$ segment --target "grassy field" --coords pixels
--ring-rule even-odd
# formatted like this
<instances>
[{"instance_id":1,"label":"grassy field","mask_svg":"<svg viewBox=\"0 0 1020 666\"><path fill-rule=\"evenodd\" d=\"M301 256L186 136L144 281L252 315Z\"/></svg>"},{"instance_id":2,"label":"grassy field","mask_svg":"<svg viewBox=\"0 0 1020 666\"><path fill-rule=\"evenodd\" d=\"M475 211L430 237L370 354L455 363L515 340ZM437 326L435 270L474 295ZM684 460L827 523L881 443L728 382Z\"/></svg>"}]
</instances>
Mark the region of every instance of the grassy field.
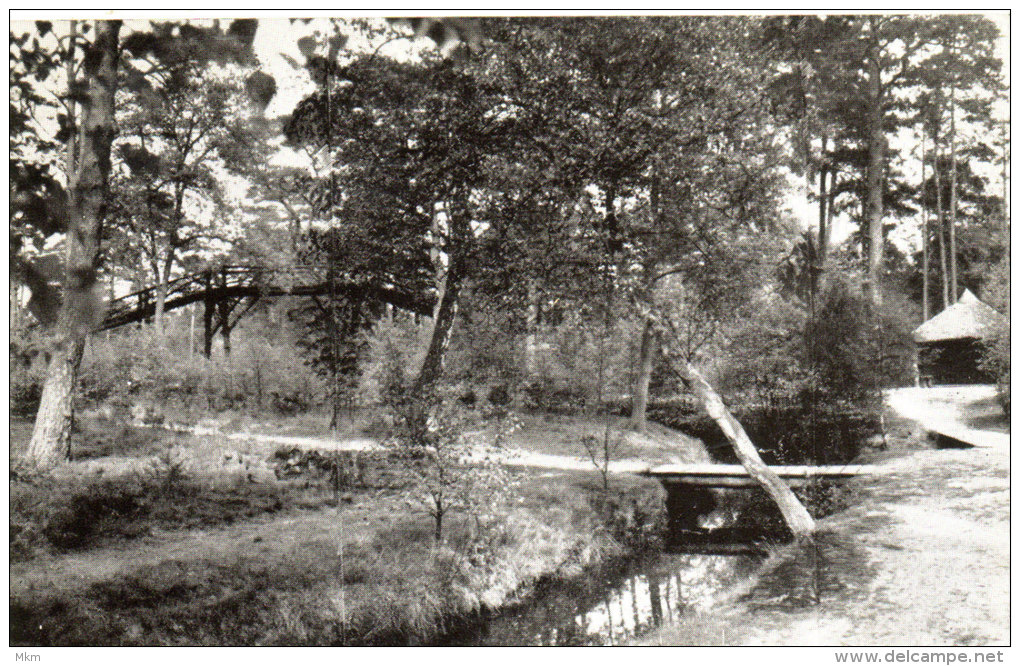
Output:
<instances>
[{"instance_id":1,"label":"grassy field","mask_svg":"<svg viewBox=\"0 0 1020 666\"><path fill-rule=\"evenodd\" d=\"M454 515L446 524L444 543L434 545L431 518L409 499L407 475L380 453L361 453L343 458L339 494L335 496L331 470L311 456L295 468L291 451L275 457L271 445L97 422L84 423L74 442L74 459L49 477L14 477L11 482L11 643L48 645L317 644L425 643L465 615L523 596L542 578L571 576L606 559L625 555L627 546L641 543L662 513L659 485L631 477L619 477L609 498L601 496L596 475L578 472L515 472L510 475L507 492L483 502L484 510ZM25 423L14 423L13 457L30 433ZM571 437L565 426L557 434L561 446Z\"/></svg>"},{"instance_id":2,"label":"grassy field","mask_svg":"<svg viewBox=\"0 0 1020 666\"><path fill-rule=\"evenodd\" d=\"M639 458L653 462L685 461L702 462L708 458L698 440L650 421L643 436L627 432L627 418L617 417L568 415L521 411L509 415L518 425L503 442L506 448L528 452L582 458L587 455L580 441L586 436L602 439L608 423L614 443L614 458ZM365 409L343 411L335 431L329 428L330 417L328 413L314 411L300 414L275 416L271 418L246 412L229 411L218 414L198 416L168 409L157 418L163 425L180 424L225 433L322 439L327 441L353 439L377 440L383 438L388 424L376 411ZM107 434L98 434L103 428L91 427L78 438L86 452L95 449L94 438L112 438ZM93 416L91 420L102 423L115 430L124 427L115 424L109 419ZM22 420L17 427L24 427Z\"/></svg>"}]
</instances>

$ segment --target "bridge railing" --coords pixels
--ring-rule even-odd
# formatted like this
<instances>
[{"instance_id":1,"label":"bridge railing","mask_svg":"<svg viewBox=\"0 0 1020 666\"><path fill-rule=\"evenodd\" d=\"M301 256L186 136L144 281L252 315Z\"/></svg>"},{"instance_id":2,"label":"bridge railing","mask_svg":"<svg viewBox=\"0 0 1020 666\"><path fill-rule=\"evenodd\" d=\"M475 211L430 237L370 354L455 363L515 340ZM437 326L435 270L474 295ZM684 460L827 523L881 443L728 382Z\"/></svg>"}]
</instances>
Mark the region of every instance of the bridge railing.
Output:
<instances>
[{"instance_id":1,"label":"bridge railing","mask_svg":"<svg viewBox=\"0 0 1020 666\"><path fill-rule=\"evenodd\" d=\"M256 295L260 292L297 293L304 291L312 293L329 293L329 274L333 271L333 281L342 285L341 292L353 285L374 285L378 288L411 292L416 291L388 276L368 275L353 276L342 270L337 273L335 266L312 264L277 267L238 265L225 265L188 274L171 280L167 285L164 305L167 311L195 302L204 301L209 307L209 299L215 301L222 298L226 292L232 292L231 297L237 298L238 290L249 291ZM108 303L106 316L99 330L106 330L153 317L159 286L152 286L117 297Z\"/></svg>"}]
</instances>

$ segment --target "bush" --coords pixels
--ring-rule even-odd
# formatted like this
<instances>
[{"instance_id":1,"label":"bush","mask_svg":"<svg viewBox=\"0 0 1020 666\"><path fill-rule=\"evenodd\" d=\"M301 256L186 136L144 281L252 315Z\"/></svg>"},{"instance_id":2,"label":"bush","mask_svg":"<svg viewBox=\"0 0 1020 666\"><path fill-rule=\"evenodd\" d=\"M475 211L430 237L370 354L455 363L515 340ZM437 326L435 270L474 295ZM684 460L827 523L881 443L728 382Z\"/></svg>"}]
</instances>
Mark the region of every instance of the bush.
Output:
<instances>
[{"instance_id":1,"label":"bush","mask_svg":"<svg viewBox=\"0 0 1020 666\"><path fill-rule=\"evenodd\" d=\"M600 518L605 529L616 543L635 552L643 552L660 548L668 531L667 516L662 497L662 491L658 484L644 484L622 488L614 487L605 492L593 491L589 499L593 509Z\"/></svg>"},{"instance_id":2,"label":"bush","mask_svg":"<svg viewBox=\"0 0 1020 666\"><path fill-rule=\"evenodd\" d=\"M106 402L126 407L147 403L158 403L191 411L271 408L282 414L292 414L307 410L326 392L321 380L305 366L298 352L285 335L275 337L263 333L256 321L249 326L235 330L232 353L229 357L217 355L210 359L188 350L185 337L172 331L162 338L149 328L121 331L107 337L93 337L87 348L80 372L80 390L86 406Z\"/></svg>"},{"instance_id":3,"label":"bush","mask_svg":"<svg viewBox=\"0 0 1020 666\"><path fill-rule=\"evenodd\" d=\"M35 550L41 547L50 547L65 550L82 549L92 544L98 537L126 519L144 513L145 507L139 498L140 488L121 486L108 482L83 483L67 486L54 483L42 489L32 484L12 482L10 492L11 505L10 523L11 555L20 559L31 557Z\"/></svg>"},{"instance_id":4,"label":"bush","mask_svg":"<svg viewBox=\"0 0 1020 666\"><path fill-rule=\"evenodd\" d=\"M419 367L426 351L426 344L422 338L422 332L409 317L394 317L380 320L367 335L367 352L361 365L360 380L357 392L357 401L361 404L384 404L393 397L393 392L398 388L393 384L398 380L394 373L409 374L410 369Z\"/></svg>"},{"instance_id":5,"label":"bush","mask_svg":"<svg viewBox=\"0 0 1020 666\"><path fill-rule=\"evenodd\" d=\"M38 410L46 369L42 334L36 329L14 327L10 332L9 361L9 404L11 415L25 417L34 416Z\"/></svg>"},{"instance_id":6,"label":"bush","mask_svg":"<svg viewBox=\"0 0 1020 666\"><path fill-rule=\"evenodd\" d=\"M1001 331L986 343L981 363L981 369L995 377L998 399L1005 413L1010 415L1010 331L1008 325L1005 330ZM1007 256L991 268L981 291L982 299L1009 319L1010 315L1010 276L1009 257Z\"/></svg>"},{"instance_id":7,"label":"bush","mask_svg":"<svg viewBox=\"0 0 1020 666\"><path fill-rule=\"evenodd\" d=\"M988 340L984 347L980 364L981 369L995 378L997 394L998 399L1006 415L1010 415L1010 333L1008 328L994 337Z\"/></svg>"},{"instance_id":8,"label":"bush","mask_svg":"<svg viewBox=\"0 0 1020 666\"><path fill-rule=\"evenodd\" d=\"M913 369L908 311L896 294L888 294L876 325L861 291L847 277L834 272L825 291L817 300L813 313L801 303L773 295L762 301L733 335L728 363L724 366L720 384L731 407L768 463L846 463L854 458L866 438L880 426L878 417L882 408L881 389L911 382ZM703 440L715 451L724 451L727 447L714 425L701 418L665 422Z\"/></svg>"},{"instance_id":9,"label":"bush","mask_svg":"<svg viewBox=\"0 0 1020 666\"><path fill-rule=\"evenodd\" d=\"M42 379L35 373L23 368L16 368L12 365L9 388L9 406L11 415L21 417L32 417L37 413L42 393Z\"/></svg>"}]
</instances>

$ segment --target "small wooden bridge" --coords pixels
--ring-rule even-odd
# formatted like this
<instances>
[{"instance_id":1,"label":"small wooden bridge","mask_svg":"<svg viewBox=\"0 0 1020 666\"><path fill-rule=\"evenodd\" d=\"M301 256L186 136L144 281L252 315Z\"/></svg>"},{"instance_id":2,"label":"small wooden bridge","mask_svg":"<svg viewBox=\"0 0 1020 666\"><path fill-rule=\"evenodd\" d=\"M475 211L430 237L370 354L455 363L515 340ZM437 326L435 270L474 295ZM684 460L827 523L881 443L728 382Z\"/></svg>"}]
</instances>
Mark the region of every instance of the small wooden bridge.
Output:
<instances>
[{"instance_id":1,"label":"small wooden bridge","mask_svg":"<svg viewBox=\"0 0 1020 666\"><path fill-rule=\"evenodd\" d=\"M224 266L186 275L171 281L168 285L164 303L164 313L198 302L204 303L205 354L209 356L213 336L219 331L226 340L235 325L261 298L285 296L341 296L349 300L388 303L398 308L426 316L432 316L435 296L431 289L400 284L395 281L376 277L355 278L345 274L336 274L326 266L295 266L283 268L270 268L247 266ZM155 315L158 287L150 287L110 300L106 316L98 330L107 330L149 319Z\"/></svg>"},{"instance_id":2,"label":"small wooden bridge","mask_svg":"<svg viewBox=\"0 0 1020 666\"><path fill-rule=\"evenodd\" d=\"M669 464L654 467L639 474L659 480L666 491L666 506L672 528L683 533L700 532L699 519L717 507L718 503L715 491L727 489L753 489L761 487L740 464ZM796 465L771 465L770 469L793 487L804 487L816 482L841 482L860 476L881 473L880 467L869 465L836 465L818 466Z\"/></svg>"},{"instance_id":3,"label":"small wooden bridge","mask_svg":"<svg viewBox=\"0 0 1020 666\"><path fill-rule=\"evenodd\" d=\"M641 474L656 479L667 486L679 485L706 488L752 488L759 487L758 483L751 477L743 466L734 464L669 464L655 467ZM817 466L795 465L774 465L768 467L793 487L801 487L816 481L842 481L858 476L879 473L879 467L871 465L837 465Z\"/></svg>"}]
</instances>

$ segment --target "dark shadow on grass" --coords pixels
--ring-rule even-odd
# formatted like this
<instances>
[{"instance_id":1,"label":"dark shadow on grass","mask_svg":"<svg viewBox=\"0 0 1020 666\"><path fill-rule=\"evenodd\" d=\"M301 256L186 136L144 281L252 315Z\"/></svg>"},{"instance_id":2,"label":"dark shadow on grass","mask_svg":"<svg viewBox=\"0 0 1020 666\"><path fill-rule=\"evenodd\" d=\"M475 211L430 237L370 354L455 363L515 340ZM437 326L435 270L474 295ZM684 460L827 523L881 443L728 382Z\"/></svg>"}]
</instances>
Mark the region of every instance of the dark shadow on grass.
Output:
<instances>
[{"instance_id":1,"label":"dark shadow on grass","mask_svg":"<svg viewBox=\"0 0 1020 666\"><path fill-rule=\"evenodd\" d=\"M753 610L774 609L792 611L819 604L838 596L862 594L866 591L866 583L874 574L874 570L864 549L851 537L835 532L822 532L817 534L813 543L799 548L789 557L782 560L778 565L763 572L753 589L739 599Z\"/></svg>"},{"instance_id":2,"label":"dark shadow on grass","mask_svg":"<svg viewBox=\"0 0 1020 666\"><path fill-rule=\"evenodd\" d=\"M955 438L936 432L930 432L928 436L930 440L934 443L936 449L969 449L974 448L973 445Z\"/></svg>"}]
</instances>

